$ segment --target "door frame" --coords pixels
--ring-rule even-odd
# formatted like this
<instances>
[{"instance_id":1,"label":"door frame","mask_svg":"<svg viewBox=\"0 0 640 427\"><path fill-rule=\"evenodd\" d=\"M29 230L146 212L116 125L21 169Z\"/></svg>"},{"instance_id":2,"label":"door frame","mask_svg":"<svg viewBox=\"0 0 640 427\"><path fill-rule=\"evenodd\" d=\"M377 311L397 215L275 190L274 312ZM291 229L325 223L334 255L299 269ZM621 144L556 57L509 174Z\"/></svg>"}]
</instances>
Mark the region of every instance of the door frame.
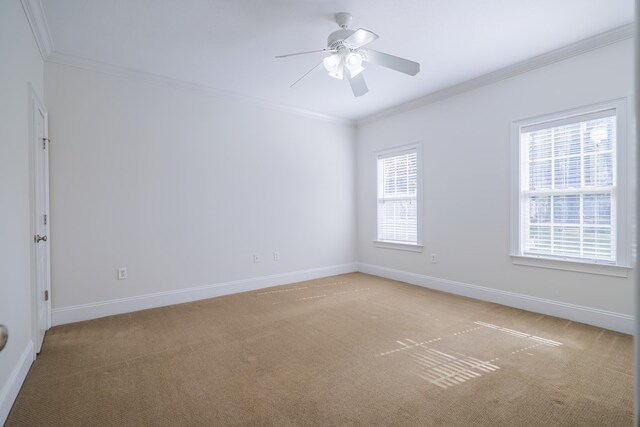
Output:
<instances>
[{"instance_id":1,"label":"door frame","mask_svg":"<svg viewBox=\"0 0 640 427\"><path fill-rule=\"evenodd\" d=\"M48 113L33 87L31 83L28 83L29 123L29 194L29 200L30 232L29 236L30 242L30 276L32 319L32 331L34 343L33 359L35 360L39 344L35 342L38 338L39 327L43 326L46 332L51 326L51 281L50 236L49 189L49 152L48 129ZM46 185L44 189L45 195L45 210L47 214L47 222L46 227L48 239L45 243L47 247L46 254L45 283L44 290L49 292L49 298L45 302L45 325L39 325L38 310L38 300L39 296L37 290L37 249L33 239L38 230L39 214L36 210L36 148L45 143L45 153L43 165ZM35 132L37 114L42 114L44 118L44 137L47 141L36 141L37 136Z\"/></svg>"}]
</instances>

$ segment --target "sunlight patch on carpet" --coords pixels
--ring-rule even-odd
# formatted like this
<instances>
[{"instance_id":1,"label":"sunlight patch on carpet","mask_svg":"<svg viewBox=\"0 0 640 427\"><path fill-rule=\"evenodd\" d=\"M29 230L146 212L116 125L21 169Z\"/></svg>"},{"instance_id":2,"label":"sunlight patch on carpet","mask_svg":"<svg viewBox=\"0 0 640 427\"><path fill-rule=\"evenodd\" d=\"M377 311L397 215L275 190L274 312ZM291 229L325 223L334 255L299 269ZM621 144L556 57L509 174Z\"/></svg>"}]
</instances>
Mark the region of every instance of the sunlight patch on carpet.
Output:
<instances>
[{"instance_id":1,"label":"sunlight patch on carpet","mask_svg":"<svg viewBox=\"0 0 640 427\"><path fill-rule=\"evenodd\" d=\"M514 330L483 322L477 321L473 323L492 329L512 335L517 337L524 338L539 342L542 344L555 347L562 345L562 343L532 335L522 332Z\"/></svg>"},{"instance_id":2,"label":"sunlight patch on carpet","mask_svg":"<svg viewBox=\"0 0 640 427\"><path fill-rule=\"evenodd\" d=\"M481 376L484 373L490 373L501 368L490 361L483 361L470 356L460 358L428 347L424 347L418 349L410 354L416 363L424 368L423 372L416 374L421 378L442 388L447 388Z\"/></svg>"},{"instance_id":3,"label":"sunlight patch on carpet","mask_svg":"<svg viewBox=\"0 0 640 427\"><path fill-rule=\"evenodd\" d=\"M447 336L432 338L428 340L417 341L407 338L395 341L400 346L373 356L378 357L403 354L410 357L415 364L418 370L415 374L420 378L432 384L445 389L502 369L495 362L506 357L523 354L534 356L531 350L541 346L556 348L564 344L560 342L489 323L478 321L474 321L472 327L455 332ZM460 339L465 339L467 335L481 332L486 334L495 332L503 336L492 338L492 352L500 353L486 357L469 355L449 350L444 351L442 347L446 347L449 340L454 340L459 346ZM524 340L526 344L522 347L516 347L515 343ZM402 359L395 359L395 363L403 363ZM474 341L470 337L468 342L471 346Z\"/></svg>"}]
</instances>

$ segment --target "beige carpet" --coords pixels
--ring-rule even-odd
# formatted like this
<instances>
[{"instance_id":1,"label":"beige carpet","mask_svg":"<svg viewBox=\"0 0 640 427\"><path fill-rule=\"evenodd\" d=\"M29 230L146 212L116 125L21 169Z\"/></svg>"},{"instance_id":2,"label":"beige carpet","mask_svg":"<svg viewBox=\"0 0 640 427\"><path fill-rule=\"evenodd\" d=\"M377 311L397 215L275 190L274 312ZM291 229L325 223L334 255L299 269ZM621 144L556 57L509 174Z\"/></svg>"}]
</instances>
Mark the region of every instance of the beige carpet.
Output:
<instances>
[{"instance_id":1,"label":"beige carpet","mask_svg":"<svg viewBox=\"0 0 640 427\"><path fill-rule=\"evenodd\" d=\"M30 372L6 423L10 426L278 425L563 426L626 426L632 424L632 340L630 336L551 317L451 295L367 275L356 273L56 327L48 331L42 351Z\"/></svg>"}]
</instances>

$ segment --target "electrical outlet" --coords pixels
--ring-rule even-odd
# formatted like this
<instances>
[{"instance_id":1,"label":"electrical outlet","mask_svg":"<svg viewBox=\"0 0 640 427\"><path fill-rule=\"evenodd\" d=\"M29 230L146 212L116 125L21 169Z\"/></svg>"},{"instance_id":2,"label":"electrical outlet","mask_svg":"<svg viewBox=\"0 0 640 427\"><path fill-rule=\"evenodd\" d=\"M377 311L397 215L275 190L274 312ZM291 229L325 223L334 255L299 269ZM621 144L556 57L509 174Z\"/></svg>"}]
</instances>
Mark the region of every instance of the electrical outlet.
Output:
<instances>
[{"instance_id":1,"label":"electrical outlet","mask_svg":"<svg viewBox=\"0 0 640 427\"><path fill-rule=\"evenodd\" d=\"M431 254L431 263L437 263L437 255L435 254Z\"/></svg>"},{"instance_id":2,"label":"electrical outlet","mask_svg":"<svg viewBox=\"0 0 640 427\"><path fill-rule=\"evenodd\" d=\"M273 254L273 260L275 261L279 261L280 257L279 251L274 251Z\"/></svg>"},{"instance_id":3,"label":"electrical outlet","mask_svg":"<svg viewBox=\"0 0 640 427\"><path fill-rule=\"evenodd\" d=\"M127 268L125 267L121 267L117 269L117 276L118 280L122 280L127 279Z\"/></svg>"},{"instance_id":4,"label":"electrical outlet","mask_svg":"<svg viewBox=\"0 0 640 427\"><path fill-rule=\"evenodd\" d=\"M254 253L253 256L253 262L255 263L259 263L260 261L260 254L256 253Z\"/></svg>"}]
</instances>

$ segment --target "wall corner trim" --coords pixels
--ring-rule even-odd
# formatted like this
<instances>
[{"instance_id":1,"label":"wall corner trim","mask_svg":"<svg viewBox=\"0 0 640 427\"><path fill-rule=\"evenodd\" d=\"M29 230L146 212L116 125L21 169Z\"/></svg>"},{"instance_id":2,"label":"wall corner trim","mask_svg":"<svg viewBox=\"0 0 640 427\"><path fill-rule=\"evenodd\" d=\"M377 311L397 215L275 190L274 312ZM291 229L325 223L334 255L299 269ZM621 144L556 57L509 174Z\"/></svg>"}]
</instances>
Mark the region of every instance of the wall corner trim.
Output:
<instances>
[{"instance_id":1,"label":"wall corner trim","mask_svg":"<svg viewBox=\"0 0 640 427\"><path fill-rule=\"evenodd\" d=\"M35 40L40 52L42 59L45 60L51 55L54 49L53 42L42 4L40 0L21 0L22 6L33 33Z\"/></svg>"},{"instance_id":2,"label":"wall corner trim","mask_svg":"<svg viewBox=\"0 0 640 427\"><path fill-rule=\"evenodd\" d=\"M29 341L16 364L3 388L0 391L0 425L4 425L5 422L21 387L34 360L34 346L33 341Z\"/></svg>"},{"instance_id":3,"label":"wall corner trim","mask_svg":"<svg viewBox=\"0 0 640 427\"><path fill-rule=\"evenodd\" d=\"M460 83L431 93L408 102L397 105L361 118L357 120L357 126L376 121L425 106L450 97L501 81L548 65L634 37L635 31L633 24L627 24L571 44L539 55Z\"/></svg>"},{"instance_id":4,"label":"wall corner trim","mask_svg":"<svg viewBox=\"0 0 640 427\"><path fill-rule=\"evenodd\" d=\"M52 309L52 325L54 326L147 309L189 302L260 289L341 274L356 272L358 266L356 262L343 264L245 279L227 282L142 295L118 299L90 303Z\"/></svg>"},{"instance_id":5,"label":"wall corner trim","mask_svg":"<svg viewBox=\"0 0 640 427\"><path fill-rule=\"evenodd\" d=\"M444 279L389 268L365 263L358 263L358 271L364 273L404 282L414 285L472 298L566 319L628 334L634 334L635 328L635 317L630 315L603 310L537 297Z\"/></svg>"}]
</instances>

